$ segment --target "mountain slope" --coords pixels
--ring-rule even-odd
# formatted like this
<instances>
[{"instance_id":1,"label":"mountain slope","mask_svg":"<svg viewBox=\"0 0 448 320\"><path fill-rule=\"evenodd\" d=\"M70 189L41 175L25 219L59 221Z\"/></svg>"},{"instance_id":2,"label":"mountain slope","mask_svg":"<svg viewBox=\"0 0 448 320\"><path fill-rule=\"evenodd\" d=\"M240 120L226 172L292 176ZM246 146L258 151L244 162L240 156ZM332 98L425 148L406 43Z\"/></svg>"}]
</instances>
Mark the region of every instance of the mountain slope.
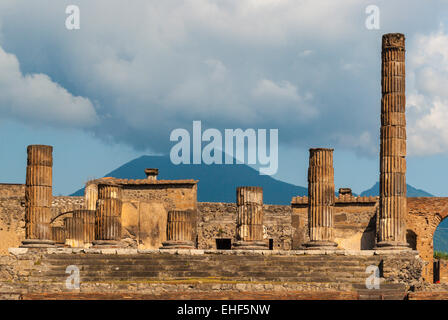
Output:
<instances>
[{"instance_id":1,"label":"mountain slope","mask_svg":"<svg viewBox=\"0 0 448 320\"><path fill-rule=\"evenodd\" d=\"M303 187L297 186L276 180L269 176L263 175L259 175L258 171L244 164L232 165L218 165L214 164L210 165L201 164L195 165L176 165L172 164L168 156L143 156L127 163L105 175L110 177L133 179L142 179L146 178L144 171L145 168L159 168L159 173L158 180L171 179L175 180L182 179L194 179L199 180L198 189L198 201L203 202L235 202L236 187L241 186L259 186L263 187L264 195L264 202L268 204L282 204L286 205L290 204L292 196L307 195L307 189ZM83 195L83 189L76 191L73 195Z\"/></svg>"},{"instance_id":2,"label":"mountain slope","mask_svg":"<svg viewBox=\"0 0 448 320\"><path fill-rule=\"evenodd\" d=\"M407 185L407 196L410 197L433 197L433 195L423 190L419 189L417 189L408 184ZM378 196L379 194L379 182L375 183L370 189L364 191L359 195L363 196Z\"/></svg>"}]
</instances>

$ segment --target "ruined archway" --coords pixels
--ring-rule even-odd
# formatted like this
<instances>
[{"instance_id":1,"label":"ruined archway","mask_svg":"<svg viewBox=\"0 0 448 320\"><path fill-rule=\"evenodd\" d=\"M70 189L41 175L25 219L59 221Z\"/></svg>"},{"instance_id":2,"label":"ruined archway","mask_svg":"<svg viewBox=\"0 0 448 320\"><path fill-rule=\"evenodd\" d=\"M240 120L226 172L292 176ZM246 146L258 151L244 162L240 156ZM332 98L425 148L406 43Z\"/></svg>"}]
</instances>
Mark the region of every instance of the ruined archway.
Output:
<instances>
[{"instance_id":1,"label":"ruined archway","mask_svg":"<svg viewBox=\"0 0 448 320\"><path fill-rule=\"evenodd\" d=\"M444 220L448 215L448 198L428 197L419 197L417 198L407 198L408 211L407 224L408 234L411 246L412 246L412 241L415 241L415 249L419 251L419 255L424 260L425 265L422 271L423 279L428 282L433 282L434 278L433 270L434 254L434 246L433 239L437 228L443 219Z\"/></svg>"},{"instance_id":2,"label":"ruined archway","mask_svg":"<svg viewBox=\"0 0 448 320\"><path fill-rule=\"evenodd\" d=\"M436 229L433 236L433 248L434 252L433 273L433 281L436 283L448 283L448 219L440 217L440 221L441 220Z\"/></svg>"}]
</instances>

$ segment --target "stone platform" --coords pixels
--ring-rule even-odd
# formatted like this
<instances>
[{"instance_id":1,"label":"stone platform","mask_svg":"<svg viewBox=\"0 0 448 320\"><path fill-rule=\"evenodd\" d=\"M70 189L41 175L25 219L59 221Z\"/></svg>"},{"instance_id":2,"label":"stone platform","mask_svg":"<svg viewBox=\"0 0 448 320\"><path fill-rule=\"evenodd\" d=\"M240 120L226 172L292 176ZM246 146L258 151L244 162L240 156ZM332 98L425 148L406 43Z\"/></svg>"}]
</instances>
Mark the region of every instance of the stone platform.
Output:
<instances>
[{"instance_id":1,"label":"stone platform","mask_svg":"<svg viewBox=\"0 0 448 320\"><path fill-rule=\"evenodd\" d=\"M273 250L195 250L175 249L171 250L101 249L86 249L52 248L45 249L11 248L9 256L0 257L0 297L4 299L36 299L40 297L47 299L120 298L143 299L326 299L385 298L402 299L407 291L420 284L422 263L416 251L404 252L364 250L360 251L328 250L293 250L289 251ZM366 273L366 268L373 265L379 267L381 276L380 290L365 291L366 279L373 273ZM68 266L75 266L79 272L80 285L78 289L67 288L66 282L70 274L66 272Z\"/></svg>"}]
</instances>

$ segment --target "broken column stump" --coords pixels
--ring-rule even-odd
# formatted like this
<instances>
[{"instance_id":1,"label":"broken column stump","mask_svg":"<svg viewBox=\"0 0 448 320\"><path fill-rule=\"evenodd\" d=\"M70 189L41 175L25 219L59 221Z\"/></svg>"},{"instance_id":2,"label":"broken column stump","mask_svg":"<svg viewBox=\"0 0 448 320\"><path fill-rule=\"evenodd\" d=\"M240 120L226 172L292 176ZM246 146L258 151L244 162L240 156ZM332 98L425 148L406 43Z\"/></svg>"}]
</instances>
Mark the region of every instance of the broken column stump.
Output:
<instances>
[{"instance_id":1,"label":"broken column stump","mask_svg":"<svg viewBox=\"0 0 448 320\"><path fill-rule=\"evenodd\" d=\"M334 249L338 246L334 241L334 214L335 194L334 179L333 156L333 149L321 148L313 148L309 150L308 189L308 229L310 241L305 244L305 247L309 249Z\"/></svg>"},{"instance_id":2,"label":"broken column stump","mask_svg":"<svg viewBox=\"0 0 448 320\"><path fill-rule=\"evenodd\" d=\"M92 243L97 247L117 247L118 243L121 239L122 227L121 220L122 204L121 195L122 191L121 186L111 183L103 183L98 185L98 198L95 216L95 241Z\"/></svg>"},{"instance_id":3,"label":"broken column stump","mask_svg":"<svg viewBox=\"0 0 448 320\"><path fill-rule=\"evenodd\" d=\"M163 242L161 249L194 249L194 244L192 240L191 242L193 229L192 218L192 212L188 210L184 211L177 210L173 210L168 212L167 223L167 240Z\"/></svg>"},{"instance_id":4,"label":"broken column stump","mask_svg":"<svg viewBox=\"0 0 448 320\"><path fill-rule=\"evenodd\" d=\"M250 186L246 187L238 187L236 191L237 212L236 231L236 241L233 245L233 249L248 250L267 250L269 246L267 242L263 240L263 191L262 187L253 187Z\"/></svg>"},{"instance_id":5,"label":"broken column stump","mask_svg":"<svg viewBox=\"0 0 448 320\"><path fill-rule=\"evenodd\" d=\"M34 247L38 248L45 247L53 247L54 245L50 223L52 216L51 208L52 204L52 170L53 160L52 155L53 147L44 145L31 145L27 147L27 162L26 175L25 198L25 234L26 238L22 243L22 247Z\"/></svg>"}]
</instances>

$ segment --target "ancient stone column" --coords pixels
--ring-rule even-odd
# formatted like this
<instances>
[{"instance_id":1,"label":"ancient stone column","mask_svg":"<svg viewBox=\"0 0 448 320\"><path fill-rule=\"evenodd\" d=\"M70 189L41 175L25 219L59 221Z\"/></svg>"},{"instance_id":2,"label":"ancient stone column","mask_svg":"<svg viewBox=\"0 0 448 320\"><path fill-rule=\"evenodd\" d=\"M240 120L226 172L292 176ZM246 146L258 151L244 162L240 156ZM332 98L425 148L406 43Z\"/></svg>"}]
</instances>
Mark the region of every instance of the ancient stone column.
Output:
<instances>
[{"instance_id":1,"label":"ancient stone column","mask_svg":"<svg viewBox=\"0 0 448 320\"><path fill-rule=\"evenodd\" d=\"M145 173L146 175L148 180L157 180L157 178L159 171L157 168L147 168L145 169Z\"/></svg>"},{"instance_id":2,"label":"ancient stone column","mask_svg":"<svg viewBox=\"0 0 448 320\"><path fill-rule=\"evenodd\" d=\"M338 246L333 240L334 220L333 211L334 213L335 194L334 179L333 156L333 149L319 148L310 149L308 176L308 228L310 241L304 245L310 249L319 249L334 248Z\"/></svg>"},{"instance_id":3,"label":"ancient stone column","mask_svg":"<svg viewBox=\"0 0 448 320\"><path fill-rule=\"evenodd\" d=\"M268 249L268 243L263 240L263 191L262 187L238 187L236 191L237 204L236 241L233 245L234 249L257 250L264 250Z\"/></svg>"},{"instance_id":4,"label":"ancient stone column","mask_svg":"<svg viewBox=\"0 0 448 320\"><path fill-rule=\"evenodd\" d=\"M90 247L91 245L95 240L95 211L93 210L75 210L73 213L73 218L82 220L82 236L83 246L86 247Z\"/></svg>"},{"instance_id":5,"label":"ancient stone column","mask_svg":"<svg viewBox=\"0 0 448 320\"><path fill-rule=\"evenodd\" d=\"M95 246L116 246L121 239L121 233L122 227L121 220L122 204L121 197L122 191L121 186L111 183L98 184L98 198L95 219L95 241L93 242Z\"/></svg>"},{"instance_id":6,"label":"ancient stone column","mask_svg":"<svg viewBox=\"0 0 448 320\"><path fill-rule=\"evenodd\" d=\"M190 249L194 249L194 244L192 240L191 242L193 229L192 222L192 211L185 211L173 210L168 212L167 223L167 241L163 242L161 249L172 249L177 248Z\"/></svg>"},{"instance_id":7,"label":"ancient stone column","mask_svg":"<svg viewBox=\"0 0 448 320\"><path fill-rule=\"evenodd\" d=\"M53 162L52 155L53 147L42 145L31 145L27 147L28 160L27 160L25 198L25 217L26 239L22 243L22 247L48 247L54 245L50 223L52 216L51 210L52 200L52 168Z\"/></svg>"},{"instance_id":8,"label":"ancient stone column","mask_svg":"<svg viewBox=\"0 0 448 320\"><path fill-rule=\"evenodd\" d=\"M85 189L85 198L86 206L87 210L91 210L95 211L98 198L98 185L94 183L87 183Z\"/></svg>"},{"instance_id":9,"label":"ancient stone column","mask_svg":"<svg viewBox=\"0 0 448 320\"><path fill-rule=\"evenodd\" d=\"M56 246L63 247L65 243L66 240L65 229L64 227L57 226L53 226L51 227L52 235L52 239L55 243Z\"/></svg>"},{"instance_id":10,"label":"ancient stone column","mask_svg":"<svg viewBox=\"0 0 448 320\"><path fill-rule=\"evenodd\" d=\"M406 188L406 130L405 107L405 38L403 34L394 33L382 35L382 89L381 112L380 153L380 204L379 213L378 248L393 249L404 249L408 247L406 241L406 219L407 211Z\"/></svg>"},{"instance_id":11,"label":"ancient stone column","mask_svg":"<svg viewBox=\"0 0 448 320\"><path fill-rule=\"evenodd\" d=\"M64 227L66 231L66 237L65 244L73 248L80 248L84 247L83 234L83 219L79 217L68 217L64 218Z\"/></svg>"}]
</instances>

